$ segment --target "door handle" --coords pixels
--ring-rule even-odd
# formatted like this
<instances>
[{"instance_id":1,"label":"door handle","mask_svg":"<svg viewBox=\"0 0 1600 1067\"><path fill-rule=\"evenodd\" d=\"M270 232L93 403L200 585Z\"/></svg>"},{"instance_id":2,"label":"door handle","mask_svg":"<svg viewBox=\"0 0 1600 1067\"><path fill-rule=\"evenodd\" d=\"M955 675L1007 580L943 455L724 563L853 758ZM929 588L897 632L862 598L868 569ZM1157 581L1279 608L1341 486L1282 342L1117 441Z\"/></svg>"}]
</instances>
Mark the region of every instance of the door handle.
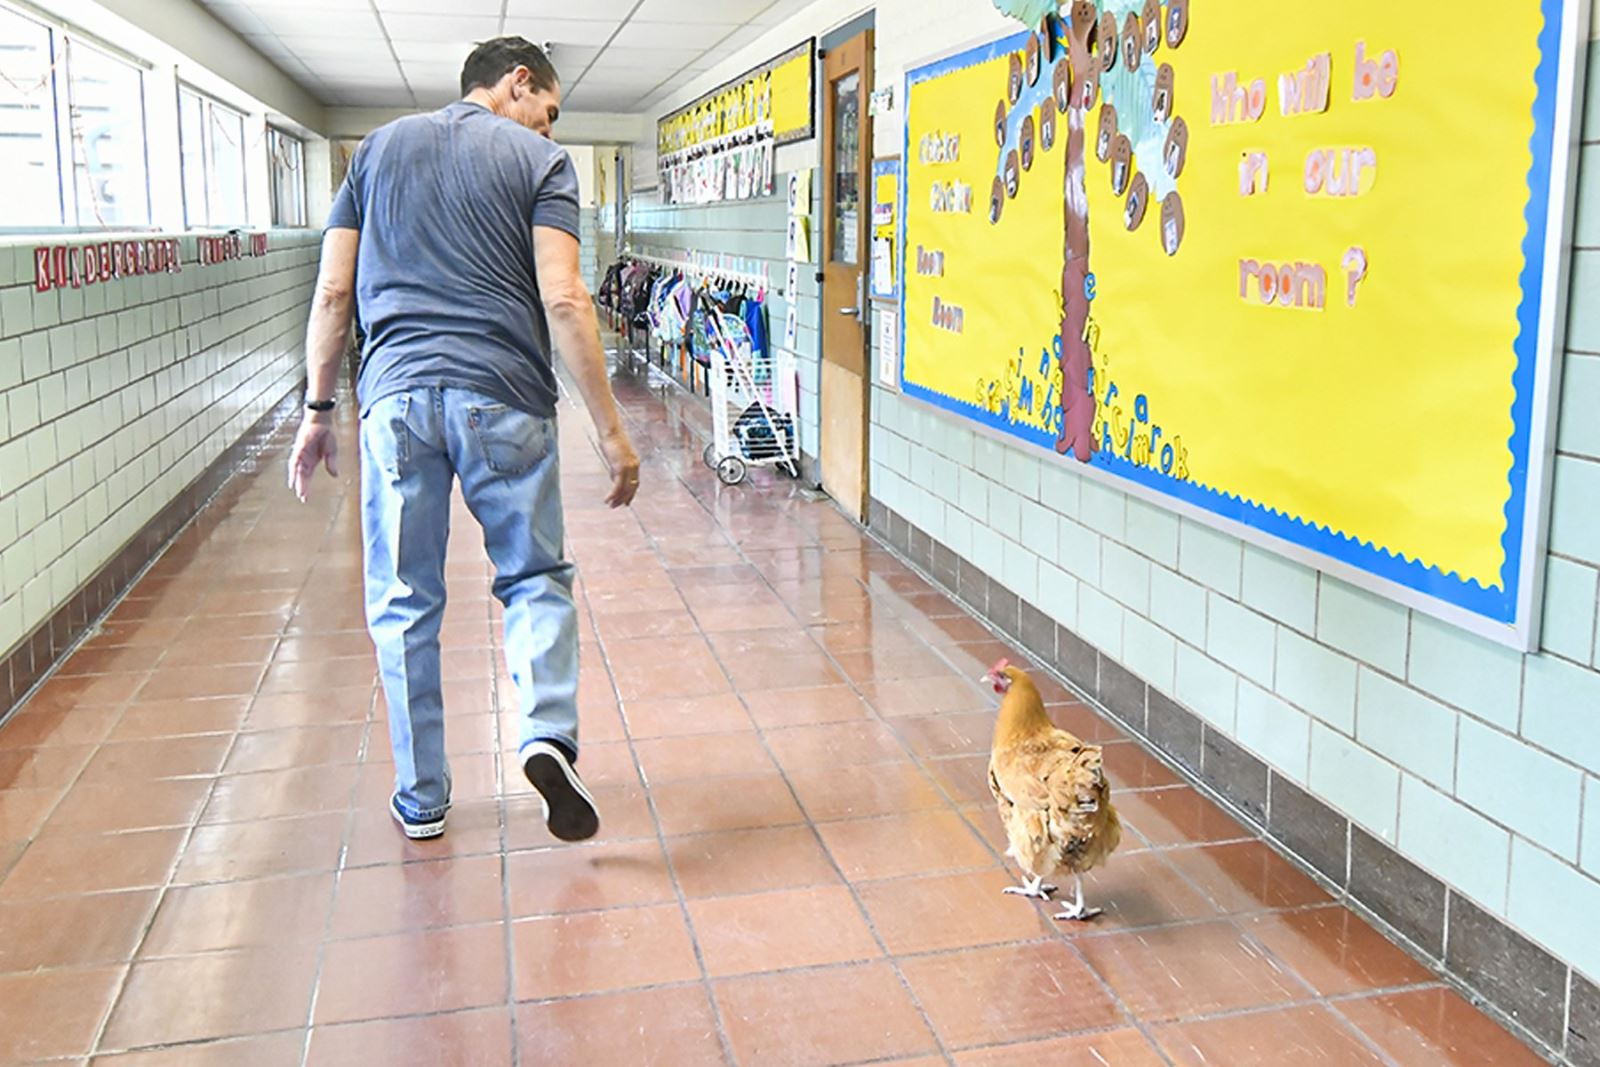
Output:
<instances>
[{"instance_id":1,"label":"door handle","mask_svg":"<svg viewBox=\"0 0 1600 1067\"><path fill-rule=\"evenodd\" d=\"M861 308L858 306L839 308L839 314L859 318L861 314Z\"/></svg>"}]
</instances>

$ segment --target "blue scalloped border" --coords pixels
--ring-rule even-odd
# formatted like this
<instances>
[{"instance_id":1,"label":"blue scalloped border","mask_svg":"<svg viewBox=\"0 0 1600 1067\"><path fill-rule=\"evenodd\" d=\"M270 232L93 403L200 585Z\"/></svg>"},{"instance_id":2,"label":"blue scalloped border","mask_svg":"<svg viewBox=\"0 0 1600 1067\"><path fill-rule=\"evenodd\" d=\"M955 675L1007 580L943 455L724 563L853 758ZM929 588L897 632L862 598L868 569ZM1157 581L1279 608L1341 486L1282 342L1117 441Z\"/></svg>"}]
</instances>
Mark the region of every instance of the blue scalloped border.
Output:
<instances>
[{"instance_id":1,"label":"blue scalloped border","mask_svg":"<svg viewBox=\"0 0 1600 1067\"><path fill-rule=\"evenodd\" d=\"M1536 90L1524 238L1513 386L1511 453L1501 586L1491 588L1347 535L1214 489L1173 479L1120 458L1097 452L1092 464L1129 481L1484 618L1504 625L1516 622L1522 558L1525 547L1530 452L1541 315L1546 285L1544 264L1547 242L1560 238L1547 230L1555 151L1554 139L1565 3L1588 0L1541 0L1544 24L1539 35L1540 59L1534 75ZM902 393L1053 453L1053 435L1008 423L1002 416L932 391L905 378L904 281L909 183L902 179L900 193L899 261L901 301L900 374ZM908 71L905 78L905 107L909 117L912 86L948 72L984 62L1023 47L1030 32L1022 31ZM912 147L909 121L904 125L904 162L909 171Z\"/></svg>"}]
</instances>

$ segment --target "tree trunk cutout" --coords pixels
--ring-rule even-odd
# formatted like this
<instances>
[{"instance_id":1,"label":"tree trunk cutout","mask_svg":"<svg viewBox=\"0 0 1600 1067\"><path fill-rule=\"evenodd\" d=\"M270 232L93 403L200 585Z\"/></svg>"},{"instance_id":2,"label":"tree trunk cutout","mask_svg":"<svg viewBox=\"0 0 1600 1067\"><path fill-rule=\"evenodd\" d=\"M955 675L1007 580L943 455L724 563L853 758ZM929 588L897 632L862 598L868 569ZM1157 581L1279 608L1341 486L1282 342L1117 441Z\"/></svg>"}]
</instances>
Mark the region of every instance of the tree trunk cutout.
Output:
<instances>
[{"instance_id":1,"label":"tree trunk cutout","mask_svg":"<svg viewBox=\"0 0 1600 1067\"><path fill-rule=\"evenodd\" d=\"M1146 1L1142 14L1127 0L1075 0L1064 16L1046 15L1025 50L1011 61L1006 94L997 107L996 135L1001 151L991 200L990 221L997 224L1006 201L1016 196L1021 177L1014 152L1006 152L1012 129L1032 130L1037 95L1022 90L1036 70L1051 86L1038 119L1040 152L1054 148L1057 115L1066 121L1063 203L1063 257L1059 364L1062 376L1061 420L1055 448L1087 464L1100 445L1095 436L1097 406L1090 318L1095 285L1091 267L1087 176L1089 115L1101 104L1094 157L1108 166L1113 192L1125 200L1124 228L1139 231L1154 198L1162 201L1156 238L1170 257L1182 242L1184 219L1177 183L1186 161L1189 133L1183 119L1174 115L1175 79L1172 66L1152 59L1161 48L1176 49L1187 35L1189 0Z\"/></svg>"}]
</instances>

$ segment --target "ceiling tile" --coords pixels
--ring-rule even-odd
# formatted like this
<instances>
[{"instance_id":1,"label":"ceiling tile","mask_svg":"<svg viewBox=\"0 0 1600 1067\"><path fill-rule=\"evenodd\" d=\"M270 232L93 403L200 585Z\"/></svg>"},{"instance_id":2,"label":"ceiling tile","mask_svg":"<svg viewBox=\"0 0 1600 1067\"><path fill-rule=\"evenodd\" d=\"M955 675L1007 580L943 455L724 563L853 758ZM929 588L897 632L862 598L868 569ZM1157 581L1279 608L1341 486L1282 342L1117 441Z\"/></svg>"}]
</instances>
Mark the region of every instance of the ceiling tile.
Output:
<instances>
[{"instance_id":1,"label":"ceiling tile","mask_svg":"<svg viewBox=\"0 0 1600 1067\"><path fill-rule=\"evenodd\" d=\"M387 17L390 13L413 14L439 14L442 5L437 0L374 0L381 15ZM492 16L498 19L501 14L503 0L450 0L448 6L452 14L471 16Z\"/></svg>"},{"instance_id":2,"label":"ceiling tile","mask_svg":"<svg viewBox=\"0 0 1600 1067\"><path fill-rule=\"evenodd\" d=\"M334 91L333 95L338 105L349 107L394 108L408 108L414 106L414 101L410 93L402 87L394 89L377 89L369 88Z\"/></svg>"},{"instance_id":3,"label":"ceiling tile","mask_svg":"<svg viewBox=\"0 0 1600 1067\"><path fill-rule=\"evenodd\" d=\"M649 72L596 72L586 76L570 95L576 97L592 90L619 91L631 91L637 96L653 89L664 80L663 76Z\"/></svg>"},{"instance_id":4,"label":"ceiling tile","mask_svg":"<svg viewBox=\"0 0 1600 1067\"><path fill-rule=\"evenodd\" d=\"M714 46L730 33L738 28L738 24L715 24L680 22L645 22L630 20L619 32L614 42L617 46L640 48L696 48L703 51Z\"/></svg>"},{"instance_id":5,"label":"ceiling tile","mask_svg":"<svg viewBox=\"0 0 1600 1067\"><path fill-rule=\"evenodd\" d=\"M695 0L691 4L680 0L644 0L633 16L634 20L651 22L744 24L754 18L771 6L773 0Z\"/></svg>"},{"instance_id":6,"label":"ceiling tile","mask_svg":"<svg viewBox=\"0 0 1600 1067\"><path fill-rule=\"evenodd\" d=\"M721 52L726 55L753 43L771 31L770 27L758 26L741 26L734 28L731 34L721 45ZM779 45L774 54L788 47L789 43ZM797 44L801 42L796 41L790 43Z\"/></svg>"},{"instance_id":7,"label":"ceiling tile","mask_svg":"<svg viewBox=\"0 0 1600 1067\"><path fill-rule=\"evenodd\" d=\"M275 12L292 11L359 13L372 13L371 0L204 0L205 6L214 7L230 4L246 7L262 15Z\"/></svg>"},{"instance_id":8,"label":"ceiling tile","mask_svg":"<svg viewBox=\"0 0 1600 1067\"><path fill-rule=\"evenodd\" d=\"M395 55L403 62L422 62L463 64L476 46L476 42L469 39L452 40L442 39L433 41L394 40L391 44Z\"/></svg>"},{"instance_id":9,"label":"ceiling tile","mask_svg":"<svg viewBox=\"0 0 1600 1067\"><path fill-rule=\"evenodd\" d=\"M566 78L576 77L601 55L601 48L567 44L557 44L550 54L550 58L560 75Z\"/></svg>"},{"instance_id":10,"label":"ceiling tile","mask_svg":"<svg viewBox=\"0 0 1600 1067\"><path fill-rule=\"evenodd\" d=\"M292 36L279 34L278 39L289 52L309 63L313 60L352 60L356 53L348 38L329 36ZM374 41L375 46L381 56L381 41Z\"/></svg>"},{"instance_id":11,"label":"ceiling tile","mask_svg":"<svg viewBox=\"0 0 1600 1067\"><path fill-rule=\"evenodd\" d=\"M701 61L704 55L702 49L664 48L652 49L630 48L612 46L601 53L595 63L595 69L657 70L673 73L692 63Z\"/></svg>"},{"instance_id":12,"label":"ceiling tile","mask_svg":"<svg viewBox=\"0 0 1600 1067\"><path fill-rule=\"evenodd\" d=\"M571 102L573 110L585 112L626 112L634 110L641 100L641 93L625 90L616 91L610 90L594 89L585 91L580 89L581 95L575 96Z\"/></svg>"},{"instance_id":13,"label":"ceiling tile","mask_svg":"<svg viewBox=\"0 0 1600 1067\"><path fill-rule=\"evenodd\" d=\"M420 60L402 61L401 66L408 76L415 75L422 77L447 77L458 82L462 69L462 64L458 63L439 62Z\"/></svg>"},{"instance_id":14,"label":"ceiling tile","mask_svg":"<svg viewBox=\"0 0 1600 1067\"><path fill-rule=\"evenodd\" d=\"M617 29L617 20L521 18L507 16L504 32L508 35L520 35L536 43L552 42L590 47L598 47L607 44ZM568 10L574 9L569 3Z\"/></svg>"},{"instance_id":15,"label":"ceiling tile","mask_svg":"<svg viewBox=\"0 0 1600 1067\"><path fill-rule=\"evenodd\" d=\"M810 0L777 0L765 12L747 21L751 23L770 27L786 20L802 12L809 4Z\"/></svg>"},{"instance_id":16,"label":"ceiling tile","mask_svg":"<svg viewBox=\"0 0 1600 1067\"><path fill-rule=\"evenodd\" d=\"M579 10L580 4L574 0L507 0L506 15L508 20L553 19L569 18ZM613 24L628 16L638 0L581 0L581 14L585 19L610 20Z\"/></svg>"},{"instance_id":17,"label":"ceiling tile","mask_svg":"<svg viewBox=\"0 0 1600 1067\"><path fill-rule=\"evenodd\" d=\"M379 36L379 24L370 9L363 11L322 11L306 8L290 9L261 9L256 12L258 18L271 32L280 36L303 36L356 38L377 40Z\"/></svg>"},{"instance_id":18,"label":"ceiling tile","mask_svg":"<svg viewBox=\"0 0 1600 1067\"><path fill-rule=\"evenodd\" d=\"M382 16L383 24L391 40L429 41L467 39L478 41L490 39L499 35L500 23L498 16L442 14L387 13Z\"/></svg>"}]
</instances>

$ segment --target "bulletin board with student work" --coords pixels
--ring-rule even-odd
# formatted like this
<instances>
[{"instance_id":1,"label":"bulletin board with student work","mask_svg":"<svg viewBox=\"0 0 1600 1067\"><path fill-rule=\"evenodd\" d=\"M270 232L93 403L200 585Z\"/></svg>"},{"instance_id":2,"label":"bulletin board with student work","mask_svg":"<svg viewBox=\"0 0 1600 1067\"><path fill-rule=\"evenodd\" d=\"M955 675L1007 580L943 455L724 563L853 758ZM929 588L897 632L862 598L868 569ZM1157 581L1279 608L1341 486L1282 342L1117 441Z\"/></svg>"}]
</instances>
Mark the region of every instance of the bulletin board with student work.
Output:
<instances>
[{"instance_id":1,"label":"bulletin board with student work","mask_svg":"<svg viewBox=\"0 0 1600 1067\"><path fill-rule=\"evenodd\" d=\"M816 43L814 37L657 120L658 175L663 203L703 203L764 197L775 193L775 154L778 147L815 137Z\"/></svg>"},{"instance_id":2,"label":"bulletin board with student work","mask_svg":"<svg viewBox=\"0 0 1600 1067\"><path fill-rule=\"evenodd\" d=\"M901 159L895 158L874 159L872 166L872 210L871 227L870 294L873 300L898 301L900 276L897 266L899 247L897 222L900 204L900 185Z\"/></svg>"},{"instance_id":3,"label":"bulletin board with student work","mask_svg":"<svg viewBox=\"0 0 1600 1067\"><path fill-rule=\"evenodd\" d=\"M1385 0L1271 6L1148 0L1083 0L1040 26L912 68L906 78L900 250L900 377L904 394L1175 510L1505 644L1528 649L1535 641L1563 312L1575 131L1590 0L1534 0L1464 13Z\"/></svg>"}]
</instances>

